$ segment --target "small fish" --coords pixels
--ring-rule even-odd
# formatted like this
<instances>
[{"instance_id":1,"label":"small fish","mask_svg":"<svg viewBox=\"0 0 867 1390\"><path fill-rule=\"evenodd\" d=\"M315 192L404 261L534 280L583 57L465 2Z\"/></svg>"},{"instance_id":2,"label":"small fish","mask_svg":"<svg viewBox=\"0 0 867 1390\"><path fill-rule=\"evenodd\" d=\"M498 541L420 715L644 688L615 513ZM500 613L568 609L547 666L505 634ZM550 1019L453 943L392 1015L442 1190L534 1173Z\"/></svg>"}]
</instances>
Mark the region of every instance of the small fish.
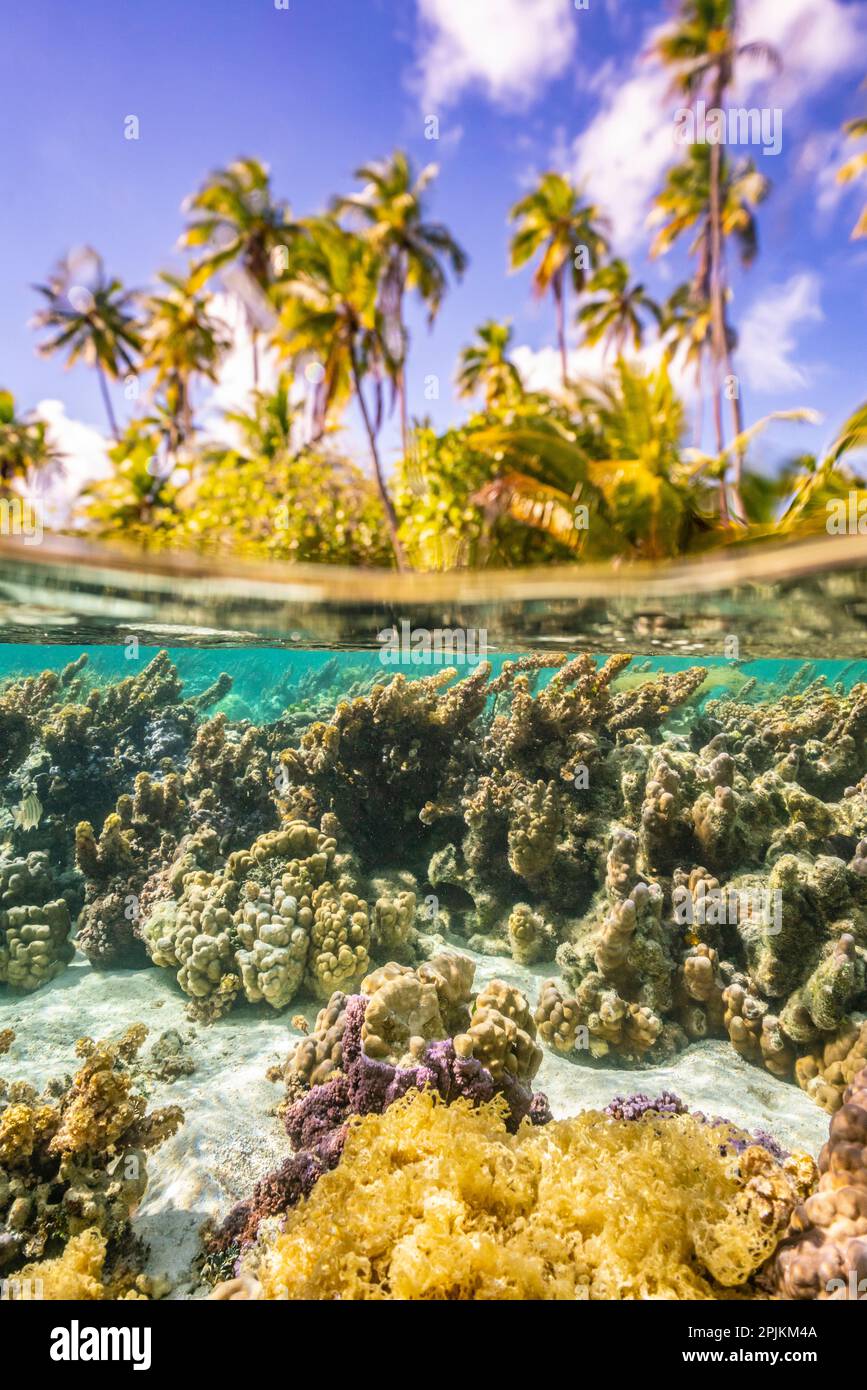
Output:
<instances>
[{"instance_id":1,"label":"small fish","mask_svg":"<svg viewBox=\"0 0 867 1390\"><path fill-rule=\"evenodd\" d=\"M37 827L41 819L43 808L41 802L34 791L23 798L20 804L13 812L13 824L14 828L26 831Z\"/></svg>"},{"instance_id":2,"label":"small fish","mask_svg":"<svg viewBox=\"0 0 867 1390\"><path fill-rule=\"evenodd\" d=\"M291 1019L291 1026L306 1035L309 1033L309 1024L306 1018L302 1015L298 1014Z\"/></svg>"}]
</instances>

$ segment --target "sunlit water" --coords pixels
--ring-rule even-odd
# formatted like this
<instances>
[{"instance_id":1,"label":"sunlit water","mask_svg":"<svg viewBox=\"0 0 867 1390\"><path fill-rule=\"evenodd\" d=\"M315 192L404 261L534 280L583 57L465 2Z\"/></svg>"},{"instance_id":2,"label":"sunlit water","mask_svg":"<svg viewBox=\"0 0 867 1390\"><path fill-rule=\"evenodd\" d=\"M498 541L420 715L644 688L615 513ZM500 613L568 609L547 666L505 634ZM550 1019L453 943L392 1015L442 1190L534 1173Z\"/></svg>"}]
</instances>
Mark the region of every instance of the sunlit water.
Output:
<instances>
[{"instance_id":1,"label":"sunlit water","mask_svg":"<svg viewBox=\"0 0 867 1390\"><path fill-rule=\"evenodd\" d=\"M528 653L552 657L534 684L537 699L555 675L556 663L588 651L600 671L610 656L629 656L612 688L621 695L698 666L707 673L702 683L646 736L651 745L693 756L719 732L719 702L735 702L746 719L787 701L793 716L826 694L843 709L867 674L861 570L855 569L701 593L683 587L678 595L544 593L489 593L382 592L366 601L362 578L337 598L305 582L295 594L256 581L197 585L168 576L155 594L146 572L117 575L115 586L84 568L20 569L0 560L0 709L11 682L63 669L85 657L73 704L142 672L160 651L167 652L183 687L177 702L190 706L225 675L228 689L194 716L198 725L222 715L232 739L279 724L289 747L298 747L310 723L330 720L343 700L363 699L396 676L424 680L449 665L449 654L387 660L382 636L403 620L413 632L469 632L495 677ZM280 1010L241 997L227 1016L210 1023L186 1020L187 999L170 971L140 955L98 967L82 952L32 993L0 984L0 1023L17 1034L3 1073L39 1083L70 1072L77 1036L114 1035L134 1022L145 1022L155 1038L176 1030L195 1065L190 1074L151 1082L153 1097L180 1102L187 1112L186 1140L174 1139L153 1168L143 1219L160 1261L172 1265L174 1245L189 1258L201 1216L220 1216L286 1151L272 1115L275 1096L265 1073L297 1039L299 1014L312 1024L322 1001L303 985ZM418 892L419 930L475 960L477 986L497 977L520 987L534 1010L542 983L552 978L567 992L556 951L582 918L598 914L606 857L618 820L640 833L641 805L618 808L604 824L603 802L591 801L594 830L577 850L564 829L557 854L596 856L584 875L573 873L576 901L552 899L552 878L519 878L503 844L485 871L502 898L502 914L520 901L552 919L554 935L535 960L518 961L510 951L504 919L481 927L469 892L428 872L429 853L443 847L443 833L420 827L417 806L407 807L407 836L387 834L372 854L369 825L342 824L347 850L358 851L363 873L390 875ZM789 1075L781 1077L729 1044L718 1024L708 1033L643 1055L587 1046L565 1055L547 1046L537 1079L558 1115L601 1104L626 1091L677 1091L690 1106L773 1132L784 1145L818 1150L828 1118L794 1078L795 1045ZM76 915L84 892L72 849L77 821L91 819L96 836L121 795L132 793L138 771L186 776L194 732L174 745L143 746L140 766L125 742L123 773L115 763L104 787L96 757L84 806L52 804L52 787L76 784L69 767L60 778L38 735L27 749L12 746L0 722L0 867L41 852ZM857 814L842 828L841 799L867 772L863 730L855 720L850 772L803 778L811 796L831 807L836 828L803 846L805 862L830 853L850 865L862 833ZM396 781L368 765L366 797L390 827ZM670 921L673 872L705 865L697 848L680 863L663 859L656 873L643 863L639 876L660 880ZM720 880L750 869L767 873L763 851L721 862ZM853 888L850 926L867 961L867 908ZM490 700L477 718L479 750L496 714L508 715L508 702ZM811 765L819 755L808 735L793 733L787 752ZM249 842L275 823L253 812L244 828ZM867 996L863 988L846 1001L846 1019L860 1020ZM477 670L478 661L457 661L452 686ZM717 941L720 953L735 946L733 933ZM265 777L280 768L272 747ZM240 837L228 831L226 849L238 849ZM785 752L778 750L762 770L778 766ZM671 946L674 965L689 943ZM784 1006L782 998L764 1001L769 1010ZM607 749L619 743L597 730ZM466 828L453 823L456 845ZM20 899L6 882L7 901ZM544 746L533 757L544 767Z\"/></svg>"}]
</instances>

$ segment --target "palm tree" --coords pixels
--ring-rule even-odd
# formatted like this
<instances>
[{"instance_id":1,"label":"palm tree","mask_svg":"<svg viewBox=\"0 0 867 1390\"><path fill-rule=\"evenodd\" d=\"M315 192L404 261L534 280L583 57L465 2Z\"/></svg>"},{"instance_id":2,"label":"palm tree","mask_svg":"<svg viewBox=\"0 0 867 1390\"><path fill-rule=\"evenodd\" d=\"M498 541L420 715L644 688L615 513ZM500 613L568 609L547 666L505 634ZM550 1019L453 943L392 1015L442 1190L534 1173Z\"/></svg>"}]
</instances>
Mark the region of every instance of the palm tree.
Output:
<instances>
[{"instance_id":1,"label":"palm tree","mask_svg":"<svg viewBox=\"0 0 867 1390\"><path fill-rule=\"evenodd\" d=\"M694 306L706 305L710 313L701 336L701 350L706 350L711 362L712 400L718 453L724 447L720 374L732 376L732 356L737 338L727 315L728 290L723 288L721 304L716 296L713 266L716 227L723 246L728 238L735 238L741 263L747 269L754 261L759 247L755 208L766 198L770 183L749 160L732 167L727 159L720 160L718 206L714 214L713 171L717 146L698 145L691 147L686 159L669 170L650 220L660 226L651 245L651 256L667 253L684 232L696 231L689 252L697 257L690 297ZM739 494L743 456L735 455L732 493L736 511L742 515ZM735 437L743 433L742 402L739 390L731 397ZM715 323L718 313L722 314L723 345L721 354L717 348Z\"/></svg>"},{"instance_id":2,"label":"palm tree","mask_svg":"<svg viewBox=\"0 0 867 1390\"><path fill-rule=\"evenodd\" d=\"M47 423L30 415L17 416L14 396L7 390L0 389L0 496L8 496L14 479L27 479L35 474L60 466L63 457L50 440Z\"/></svg>"},{"instance_id":3,"label":"palm tree","mask_svg":"<svg viewBox=\"0 0 867 1390\"><path fill-rule=\"evenodd\" d=\"M60 261L46 284L34 286L47 302L33 317L32 326L39 330L47 330L51 335L37 347L40 355L47 357L62 351L66 353L68 368L80 360L96 369L111 434L118 439L118 427L107 386L107 379L113 380L136 370L136 358L141 346L137 323L132 308L135 293L124 289L119 278L107 278L101 257L88 246Z\"/></svg>"},{"instance_id":4,"label":"palm tree","mask_svg":"<svg viewBox=\"0 0 867 1390\"><path fill-rule=\"evenodd\" d=\"M296 415L291 398L291 376L286 373L280 373L274 392L255 392L249 410L225 412L225 419L236 427L239 433L243 452L248 456L270 460L293 451Z\"/></svg>"},{"instance_id":5,"label":"palm tree","mask_svg":"<svg viewBox=\"0 0 867 1390\"><path fill-rule=\"evenodd\" d=\"M408 448L408 414L406 377L408 339L403 310L406 291L415 291L427 309L429 325L435 320L447 287L446 262L459 279L468 265L468 257L444 225L426 220L425 193L439 172L437 164L428 164L416 175L407 154L398 150L387 160L362 166L354 175L366 184L361 192L334 200L335 214L349 213L367 229L367 234L381 256L380 308L384 324L385 343L394 368L400 404L403 448Z\"/></svg>"},{"instance_id":6,"label":"palm tree","mask_svg":"<svg viewBox=\"0 0 867 1390\"><path fill-rule=\"evenodd\" d=\"M554 297L563 386L568 382L568 364L565 327L567 286L570 279L575 292L582 293L588 278L588 271L596 268L609 248L603 230L605 221L597 207L583 202L578 189L563 175L551 170L542 176L537 188L513 205L509 219L517 225L510 246L510 263L513 270L521 268L538 255L539 259L533 275L533 291L540 298L550 290ZM577 253L586 248L588 264Z\"/></svg>"},{"instance_id":7,"label":"palm tree","mask_svg":"<svg viewBox=\"0 0 867 1390\"><path fill-rule=\"evenodd\" d=\"M779 68L779 58L771 46L763 42L740 43L737 0L681 0L679 17L674 27L663 32L656 44L656 54L674 71L674 87L691 103L706 95L709 109L716 110L725 108L727 95L734 83L738 61L744 57L759 58ZM722 147L718 142L708 148L708 195L707 294L712 310L712 346L717 375L729 367L725 316L726 284L723 219L725 203ZM740 453L736 458L734 492L737 498L742 460ZM740 402L735 398L735 435L740 435Z\"/></svg>"},{"instance_id":8,"label":"palm tree","mask_svg":"<svg viewBox=\"0 0 867 1390\"><path fill-rule=\"evenodd\" d=\"M181 245L187 249L206 248L206 253L197 261L194 284L198 287L219 271L234 267L239 273L229 282L243 301L251 337L254 388L259 388L259 333L270 325L268 294L278 274L288 267L288 258L299 228L291 221L287 204L274 200L268 167L254 158L239 159L213 173L186 206L194 216L181 238ZM282 255L287 266L280 265L276 258Z\"/></svg>"},{"instance_id":9,"label":"palm tree","mask_svg":"<svg viewBox=\"0 0 867 1390\"><path fill-rule=\"evenodd\" d=\"M603 383L581 383L573 392L573 424L567 427L554 418L531 419L516 426L505 421L473 435L473 450L487 453L497 462L498 476L471 499L484 508L490 522L501 515L543 532L583 557L657 558L680 554L698 545L720 525L713 506L714 492L702 469L688 466L683 457L684 409L671 381L666 361L649 373L620 359ZM587 509L587 522L578 528L574 520L578 505Z\"/></svg>"},{"instance_id":10,"label":"palm tree","mask_svg":"<svg viewBox=\"0 0 867 1390\"><path fill-rule=\"evenodd\" d=\"M490 409L514 399L522 394L523 384L518 370L508 355L513 333L510 323L488 320L476 330L476 341L464 348L460 354L457 377L457 387L460 397L471 397L483 388L487 408Z\"/></svg>"},{"instance_id":11,"label":"palm tree","mask_svg":"<svg viewBox=\"0 0 867 1390\"><path fill-rule=\"evenodd\" d=\"M838 505L855 492L858 516L867 515L867 479L853 472L847 456L853 452L862 455L867 448L867 403L864 403L846 420L821 458L807 456L798 460L799 467L790 499L774 530L788 533L827 528L829 502Z\"/></svg>"},{"instance_id":12,"label":"palm tree","mask_svg":"<svg viewBox=\"0 0 867 1390\"><path fill-rule=\"evenodd\" d=\"M333 218L319 217L305 222L305 234L297 248L291 275L280 285L281 313L275 345L294 365L313 357L321 364L320 405L323 419L329 410L355 394L370 448L376 480L398 568L405 568L396 514L385 480L376 437L382 420L382 378L386 356L378 297L383 261L374 243L342 228ZM376 402L372 414L365 395L365 377L373 376Z\"/></svg>"},{"instance_id":13,"label":"palm tree","mask_svg":"<svg viewBox=\"0 0 867 1390\"><path fill-rule=\"evenodd\" d=\"M643 284L630 282L628 265L624 260L618 258L599 268L587 286L588 292L599 296L585 303L579 310L578 321L583 328L585 341L590 347L605 339L607 346L613 346L618 357L622 355L630 338L636 353L643 345L645 328L642 315L647 313L659 326L662 320L662 312L659 306L647 293Z\"/></svg>"},{"instance_id":14,"label":"palm tree","mask_svg":"<svg viewBox=\"0 0 867 1390\"><path fill-rule=\"evenodd\" d=\"M839 170L837 176L839 182L847 183L862 175L867 169L867 148L850 158ZM848 138L855 140L867 139L867 116L848 121L843 128ZM867 236L867 206L866 204L852 232L852 239L858 239Z\"/></svg>"},{"instance_id":15,"label":"palm tree","mask_svg":"<svg viewBox=\"0 0 867 1390\"><path fill-rule=\"evenodd\" d=\"M193 431L191 384L196 375L216 382L220 360L230 344L225 325L210 314L207 297L196 290L194 281L162 272L159 277L164 289L146 298L144 302L145 320L142 341L142 369L155 372L155 387L163 389L174 418L173 445L175 450Z\"/></svg>"},{"instance_id":16,"label":"palm tree","mask_svg":"<svg viewBox=\"0 0 867 1390\"><path fill-rule=\"evenodd\" d=\"M660 333L672 357L681 356L685 366L693 366L696 392L695 446L700 447L703 431L703 361L710 344L711 316L709 303L697 293L694 284L685 283L673 291L663 307Z\"/></svg>"},{"instance_id":17,"label":"palm tree","mask_svg":"<svg viewBox=\"0 0 867 1390\"><path fill-rule=\"evenodd\" d=\"M79 494L80 514L94 535L115 541L119 534L144 546L166 546L166 524L176 513L177 489L173 481L170 453L170 437L173 427L172 416L158 402L154 414L131 421L120 440L108 453L114 468L108 476L87 484Z\"/></svg>"}]
</instances>

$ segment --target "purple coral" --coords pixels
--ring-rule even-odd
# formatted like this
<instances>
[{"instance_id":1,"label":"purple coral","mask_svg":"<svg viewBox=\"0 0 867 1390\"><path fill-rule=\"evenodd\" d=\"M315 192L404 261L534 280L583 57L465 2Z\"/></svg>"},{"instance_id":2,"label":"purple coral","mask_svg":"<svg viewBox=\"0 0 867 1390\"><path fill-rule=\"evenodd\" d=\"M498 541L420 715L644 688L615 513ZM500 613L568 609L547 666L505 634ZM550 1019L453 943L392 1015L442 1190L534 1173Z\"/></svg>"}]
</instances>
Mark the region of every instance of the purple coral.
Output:
<instances>
[{"instance_id":1,"label":"purple coral","mask_svg":"<svg viewBox=\"0 0 867 1390\"><path fill-rule=\"evenodd\" d=\"M655 1100L642 1093L637 1093L627 1097L615 1096L603 1112L614 1118L622 1120L636 1120L649 1112L664 1115L684 1114L688 1112L688 1107L677 1095L669 1091L663 1091Z\"/></svg>"},{"instance_id":2,"label":"purple coral","mask_svg":"<svg viewBox=\"0 0 867 1390\"><path fill-rule=\"evenodd\" d=\"M719 1147L721 1153L731 1150L740 1155L749 1146L759 1146L765 1148L777 1162L783 1163L790 1155L769 1132L760 1127L751 1133L739 1130L723 1117L708 1117L702 1112L695 1110L692 1114L694 1119L713 1128L724 1128L727 1132ZM627 1097L615 1096L603 1112L614 1118L624 1120L637 1120L647 1113L670 1115L689 1113L689 1108L676 1094L665 1090L654 1100L640 1092Z\"/></svg>"},{"instance_id":3,"label":"purple coral","mask_svg":"<svg viewBox=\"0 0 867 1390\"><path fill-rule=\"evenodd\" d=\"M369 1057L363 1050L361 1037L367 998L356 994L347 1000L342 1041L342 1071L331 1080L316 1086L287 1109L284 1127L296 1153L257 1184L251 1198L235 1206L207 1243L212 1250L222 1251L234 1243L242 1245L255 1239L260 1220L286 1212L310 1192L321 1174L337 1166L346 1137L350 1117L382 1112L412 1089L434 1089L448 1105L461 1097L479 1105L502 1094L508 1106L507 1128L514 1133L525 1117L538 1126L552 1119L547 1099L508 1075L498 1082L478 1059L458 1057L451 1038L430 1043L417 1064L403 1068Z\"/></svg>"}]
</instances>

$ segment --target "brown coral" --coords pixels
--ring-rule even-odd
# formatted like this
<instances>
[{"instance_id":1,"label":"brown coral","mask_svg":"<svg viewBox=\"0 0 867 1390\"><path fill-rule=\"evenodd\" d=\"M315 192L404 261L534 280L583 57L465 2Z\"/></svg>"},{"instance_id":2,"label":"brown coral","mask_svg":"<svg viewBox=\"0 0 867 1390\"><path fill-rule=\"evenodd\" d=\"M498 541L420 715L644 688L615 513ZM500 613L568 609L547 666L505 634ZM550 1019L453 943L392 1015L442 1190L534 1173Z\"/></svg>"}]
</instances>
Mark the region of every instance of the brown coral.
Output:
<instances>
[{"instance_id":1,"label":"brown coral","mask_svg":"<svg viewBox=\"0 0 867 1390\"><path fill-rule=\"evenodd\" d=\"M867 1070L862 1070L844 1093L842 1105L831 1118L829 1137L819 1157L819 1180L817 1190L794 1210L786 1237L777 1250L770 1269L770 1277L777 1292L785 1299L862 1300L867 1292Z\"/></svg>"}]
</instances>

